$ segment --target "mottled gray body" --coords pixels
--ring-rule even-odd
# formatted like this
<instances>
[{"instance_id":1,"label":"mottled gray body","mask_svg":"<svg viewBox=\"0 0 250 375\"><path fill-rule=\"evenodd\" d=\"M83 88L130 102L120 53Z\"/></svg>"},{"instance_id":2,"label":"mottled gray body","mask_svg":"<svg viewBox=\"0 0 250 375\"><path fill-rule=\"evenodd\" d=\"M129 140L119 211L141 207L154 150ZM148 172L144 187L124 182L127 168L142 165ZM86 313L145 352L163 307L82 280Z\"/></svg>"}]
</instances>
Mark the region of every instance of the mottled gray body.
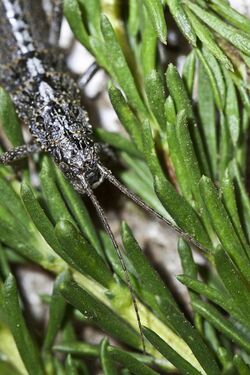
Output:
<instances>
[{"instance_id":1,"label":"mottled gray body","mask_svg":"<svg viewBox=\"0 0 250 375\"><path fill-rule=\"evenodd\" d=\"M45 33L45 41L49 31L43 30L46 25L45 17L39 19L38 23L34 26L34 13L31 17L33 22L27 23L28 16L31 12L38 13L42 16L42 9L37 1L1 0L0 14L2 19L1 28L5 36L1 38L0 65L0 81L10 94L16 106L17 112L21 120L28 124L32 136L41 149L51 154L55 161L71 181L76 189L82 191L82 182L77 177L82 175L90 186L97 185L101 180L101 171L98 167L98 147L92 140L92 129L87 114L80 105L80 93L74 81L62 71L63 63L58 54L53 59L53 52L41 36L33 39L33 34Z\"/></svg>"}]
</instances>

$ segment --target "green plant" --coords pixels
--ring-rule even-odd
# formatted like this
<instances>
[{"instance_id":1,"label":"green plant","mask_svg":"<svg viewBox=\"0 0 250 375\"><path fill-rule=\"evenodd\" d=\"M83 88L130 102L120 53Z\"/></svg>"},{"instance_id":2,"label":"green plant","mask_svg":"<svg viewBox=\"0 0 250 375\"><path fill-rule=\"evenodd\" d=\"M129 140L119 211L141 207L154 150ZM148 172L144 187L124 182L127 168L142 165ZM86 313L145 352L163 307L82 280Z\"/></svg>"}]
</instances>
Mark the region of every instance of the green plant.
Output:
<instances>
[{"instance_id":1,"label":"green plant","mask_svg":"<svg viewBox=\"0 0 250 375\"><path fill-rule=\"evenodd\" d=\"M76 37L95 57L99 65L107 71L111 79L109 94L114 108L130 139L100 129L96 129L96 137L116 148L127 168L120 176L124 183L164 216L169 218L198 242L209 264L207 275L203 275L193 260L191 247L181 238L178 247L184 273L177 278L188 288L193 312L193 324L186 318L167 287L145 257L127 224L123 223L121 233L132 284L136 293L146 341L146 354L140 354L141 341L130 295L124 281L124 275L116 254L106 234L96 229L82 200L46 155L37 162L40 178L40 189L35 189L31 185L28 167L24 164L22 182L18 180L13 170L8 167L0 167L0 236L1 240L0 255L1 288L0 293L0 374L89 374L85 358L98 358L104 373L108 375L118 374L117 363L128 374L153 374L171 372L186 374L250 374L250 245L250 201L245 187L248 131L250 108L248 79L250 60L250 25L247 19L230 8L226 0L164 0L130 0L126 5L129 16L123 17L123 2L94 0L64 0L64 12ZM43 341L38 345L23 316L22 305L15 279L9 272L13 261L20 263L33 262L56 275L52 296L46 298L51 309ZM158 42L166 43L167 31L164 10L168 21L169 11L189 43L191 52L186 58L182 78L172 63L167 68L165 76L157 57ZM0 120L6 135L13 145L23 144L20 127L12 104L6 92L0 90ZM74 321L95 325L130 349L114 347L105 339L97 346L78 340L73 328ZM57 352L66 353L64 366L58 359ZM59 340L54 340L60 331Z\"/></svg>"}]
</instances>

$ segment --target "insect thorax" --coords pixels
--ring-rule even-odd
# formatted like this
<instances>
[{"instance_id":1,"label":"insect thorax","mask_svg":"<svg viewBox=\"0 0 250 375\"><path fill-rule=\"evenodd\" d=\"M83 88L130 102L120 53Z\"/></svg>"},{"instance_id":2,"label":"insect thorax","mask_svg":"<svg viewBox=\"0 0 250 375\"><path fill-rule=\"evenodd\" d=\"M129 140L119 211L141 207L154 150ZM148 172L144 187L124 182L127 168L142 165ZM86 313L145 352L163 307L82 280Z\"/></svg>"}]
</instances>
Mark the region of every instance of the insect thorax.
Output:
<instances>
[{"instance_id":1,"label":"insect thorax","mask_svg":"<svg viewBox=\"0 0 250 375\"><path fill-rule=\"evenodd\" d=\"M42 149L46 151L52 155L55 161L71 181L74 185L74 180L78 180L78 175L83 175L89 183L91 185L97 184L101 177L97 165L99 161L98 151L98 147L92 139L92 130L87 113L80 105L80 101L79 92L74 82L69 77L58 73L55 73L42 79L38 84L38 92L34 108L35 108L30 125L30 131L40 145Z\"/></svg>"},{"instance_id":2,"label":"insect thorax","mask_svg":"<svg viewBox=\"0 0 250 375\"><path fill-rule=\"evenodd\" d=\"M98 151L98 146L92 141L92 129L89 123L87 115L80 105L71 100L67 100L62 97L57 97L38 110L35 122L31 127L31 131L43 149L51 154L56 162L67 176L72 180L76 176L80 174L85 176L89 183L92 185L98 181L100 176L98 171L97 164L99 160Z\"/></svg>"},{"instance_id":3,"label":"insect thorax","mask_svg":"<svg viewBox=\"0 0 250 375\"><path fill-rule=\"evenodd\" d=\"M44 72L32 79L26 69L27 61L18 60L15 65L12 65L10 73L13 78L11 81L8 76L8 85L12 85L8 89L16 106L17 112L21 120L27 124L33 137L43 150L51 154L55 161L71 181L74 185L74 177L80 174L84 176L91 186L97 185L101 178L97 165L99 160L98 151L98 146L92 141L92 130L87 113L81 106L80 92L74 80L67 74L59 72L46 62L49 56L45 53L42 60L40 53L36 59L43 62Z\"/></svg>"}]
</instances>

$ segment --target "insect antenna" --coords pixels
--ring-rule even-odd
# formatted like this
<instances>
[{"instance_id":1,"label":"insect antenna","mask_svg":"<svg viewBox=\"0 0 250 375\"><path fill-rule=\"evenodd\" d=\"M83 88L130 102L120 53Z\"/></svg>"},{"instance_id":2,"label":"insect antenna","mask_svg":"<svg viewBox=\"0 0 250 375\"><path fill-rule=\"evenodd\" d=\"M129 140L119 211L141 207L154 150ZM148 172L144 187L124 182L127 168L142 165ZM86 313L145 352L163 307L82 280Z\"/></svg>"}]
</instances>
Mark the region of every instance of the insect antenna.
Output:
<instances>
[{"instance_id":1,"label":"insect antenna","mask_svg":"<svg viewBox=\"0 0 250 375\"><path fill-rule=\"evenodd\" d=\"M129 289L133 303L134 308L139 329L141 338L143 353L146 353L145 342L142 330L142 324L140 318L137 301L136 299L134 290L132 286L127 268L125 262L123 255L118 245L113 233L111 229L104 211L95 195L94 194L91 188L83 176L78 176L81 181L85 192L90 199L93 204L100 219L106 231L110 238L118 256L121 265L124 272L125 277L127 286Z\"/></svg>"},{"instance_id":2,"label":"insect antenna","mask_svg":"<svg viewBox=\"0 0 250 375\"><path fill-rule=\"evenodd\" d=\"M105 178L111 183L115 186L125 195L148 212L154 215L163 221L175 231L185 238L190 242L197 247L202 250L205 250L203 246L197 241L187 233L160 214L155 210L149 206L143 201L135 194L133 193L128 189L118 180L116 178L109 169L100 164L98 164L98 166L104 177Z\"/></svg>"},{"instance_id":3,"label":"insect antenna","mask_svg":"<svg viewBox=\"0 0 250 375\"><path fill-rule=\"evenodd\" d=\"M80 79L78 83L79 87L83 89L85 88L90 81L98 71L100 68L95 61L87 68L87 69L84 73L82 77Z\"/></svg>"}]
</instances>

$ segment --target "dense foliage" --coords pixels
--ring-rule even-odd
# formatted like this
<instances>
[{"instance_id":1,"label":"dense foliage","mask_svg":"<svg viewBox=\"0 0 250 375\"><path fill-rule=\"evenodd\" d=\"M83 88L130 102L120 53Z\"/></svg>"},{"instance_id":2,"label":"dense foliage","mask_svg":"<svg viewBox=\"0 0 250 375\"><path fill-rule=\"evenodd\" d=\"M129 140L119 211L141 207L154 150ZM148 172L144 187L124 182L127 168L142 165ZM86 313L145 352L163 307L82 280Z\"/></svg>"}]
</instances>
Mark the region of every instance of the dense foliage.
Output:
<instances>
[{"instance_id":1,"label":"dense foliage","mask_svg":"<svg viewBox=\"0 0 250 375\"><path fill-rule=\"evenodd\" d=\"M124 183L164 216L168 218L199 244L199 251L207 258L208 268L205 276L194 262L190 245L182 239L177 243L184 274L177 278L189 291L193 316L192 322L186 318L166 285L144 255L127 224L122 224L121 231L131 282L138 298L139 310L146 342L146 354L141 353L141 340L131 298L119 260L106 234L96 229L82 200L47 156L40 156L34 161L40 177L39 187L32 187L28 165L24 162L22 179L9 167L0 167L0 276L0 374L90 374L89 359L98 360L104 374L113 375L121 371L125 374L152 374L174 372L185 374L250 374L250 208L250 202L246 187L249 114L250 22L231 8L226 0L130 0L126 2L98 0L64 0L64 13L76 38L92 53L98 63L110 76L109 95L113 106L130 139L98 128L96 137L114 148L127 168L120 176ZM21 264L32 262L56 275L53 294L45 298L49 306L49 320L43 337L37 340L24 317L25 311L14 276L10 272L13 264ZM0 89L0 122L11 145L23 144L21 129L8 94ZM167 26L171 16L175 20L189 50L181 75L174 65L170 63ZM105 337L97 346L78 340L74 327L75 322L95 326L124 345L124 349L110 344ZM165 53L165 60L160 58L159 47Z\"/></svg>"}]
</instances>

